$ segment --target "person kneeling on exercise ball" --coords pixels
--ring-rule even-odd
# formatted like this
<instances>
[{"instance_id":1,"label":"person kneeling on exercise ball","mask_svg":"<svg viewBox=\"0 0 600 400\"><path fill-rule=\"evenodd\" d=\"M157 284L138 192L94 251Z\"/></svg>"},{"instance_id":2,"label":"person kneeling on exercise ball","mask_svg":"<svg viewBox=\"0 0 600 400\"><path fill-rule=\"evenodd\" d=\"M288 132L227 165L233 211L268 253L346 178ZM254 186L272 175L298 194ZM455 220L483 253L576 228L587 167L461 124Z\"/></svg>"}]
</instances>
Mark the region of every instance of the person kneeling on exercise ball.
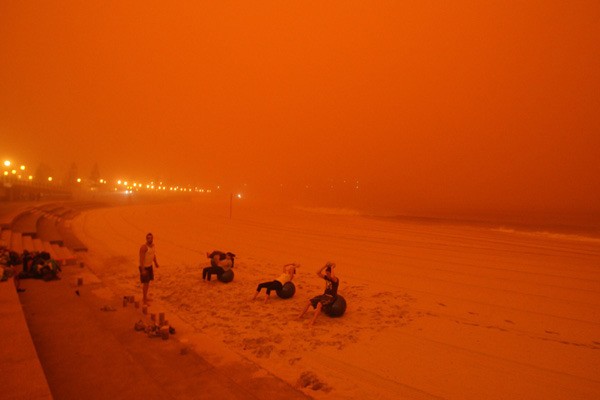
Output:
<instances>
[{"instance_id":1,"label":"person kneeling on exercise ball","mask_svg":"<svg viewBox=\"0 0 600 400\"><path fill-rule=\"evenodd\" d=\"M230 252L224 253L220 251L214 251L211 253L207 253L207 257L211 259L211 266L203 268L202 279L210 283L212 274L216 274L219 278L224 272L234 267L235 254Z\"/></svg>"}]
</instances>

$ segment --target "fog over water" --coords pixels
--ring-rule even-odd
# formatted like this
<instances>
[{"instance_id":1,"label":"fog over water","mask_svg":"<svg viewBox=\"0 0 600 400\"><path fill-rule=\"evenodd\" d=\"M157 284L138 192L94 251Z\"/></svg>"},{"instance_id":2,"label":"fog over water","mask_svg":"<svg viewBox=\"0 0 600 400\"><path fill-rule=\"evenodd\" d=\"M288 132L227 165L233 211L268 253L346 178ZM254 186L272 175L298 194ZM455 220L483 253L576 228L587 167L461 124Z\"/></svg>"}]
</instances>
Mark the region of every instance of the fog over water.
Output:
<instances>
[{"instance_id":1,"label":"fog over water","mask_svg":"<svg viewBox=\"0 0 600 400\"><path fill-rule=\"evenodd\" d=\"M59 177L74 163L83 176L97 163L104 179L162 180L244 193L251 197L312 206L356 209L369 214L473 218L506 218L523 222L600 225L600 29L600 5L597 1L481 2L322 2L181 2L174 4L155 1L110 2L1 2L0 9L0 155L35 167L42 161Z\"/></svg>"}]
</instances>

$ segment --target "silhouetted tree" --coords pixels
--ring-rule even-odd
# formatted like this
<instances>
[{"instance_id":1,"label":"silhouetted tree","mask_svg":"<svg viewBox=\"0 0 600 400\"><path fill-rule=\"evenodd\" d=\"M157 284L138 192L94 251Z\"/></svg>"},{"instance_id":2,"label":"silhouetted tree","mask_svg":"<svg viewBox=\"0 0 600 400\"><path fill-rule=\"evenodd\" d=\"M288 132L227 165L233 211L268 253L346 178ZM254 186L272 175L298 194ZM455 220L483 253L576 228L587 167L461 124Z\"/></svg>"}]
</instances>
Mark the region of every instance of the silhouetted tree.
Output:
<instances>
[{"instance_id":1,"label":"silhouetted tree","mask_svg":"<svg viewBox=\"0 0 600 400\"><path fill-rule=\"evenodd\" d=\"M48 177L52 176L53 172L52 168L46 164L42 162L41 162L36 169L36 171L34 175L34 180L35 180L39 182L43 182L47 181Z\"/></svg>"},{"instance_id":2,"label":"silhouetted tree","mask_svg":"<svg viewBox=\"0 0 600 400\"><path fill-rule=\"evenodd\" d=\"M66 186L70 187L76 185L78 176L78 169L76 164L74 163L73 162L67 172L66 179Z\"/></svg>"},{"instance_id":3,"label":"silhouetted tree","mask_svg":"<svg viewBox=\"0 0 600 400\"><path fill-rule=\"evenodd\" d=\"M91 187L96 188L99 186L99 181L101 174L100 176L99 168L97 163L95 163L93 167L90 175Z\"/></svg>"}]
</instances>

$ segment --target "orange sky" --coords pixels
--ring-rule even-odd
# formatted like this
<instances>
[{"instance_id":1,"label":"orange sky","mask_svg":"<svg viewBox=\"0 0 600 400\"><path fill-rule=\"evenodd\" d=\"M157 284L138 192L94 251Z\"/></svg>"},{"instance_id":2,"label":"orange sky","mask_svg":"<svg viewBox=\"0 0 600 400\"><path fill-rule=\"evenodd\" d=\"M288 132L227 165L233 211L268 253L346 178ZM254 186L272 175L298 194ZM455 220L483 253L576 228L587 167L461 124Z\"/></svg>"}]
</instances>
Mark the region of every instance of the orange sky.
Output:
<instances>
[{"instance_id":1,"label":"orange sky","mask_svg":"<svg viewBox=\"0 0 600 400\"><path fill-rule=\"evenodd\" d=\"M542 211L549 213L600 213L600 3L596 1L466 1L288 2L276 1L144 2L100 1L21 2L4 0L0 4L0 156L18 158L35 165L41 158L61 172L74 162L87 174L95 161L108 178L121 171L136 176L158 177L197 184L247 185L254 189L274 188L282 183L293 192L309 185L311 199L336 197L325 191L332 184L355 205L389 212L426 214ZM358 180L360 189L350 190Z\"/></svg>"}]
</instances>

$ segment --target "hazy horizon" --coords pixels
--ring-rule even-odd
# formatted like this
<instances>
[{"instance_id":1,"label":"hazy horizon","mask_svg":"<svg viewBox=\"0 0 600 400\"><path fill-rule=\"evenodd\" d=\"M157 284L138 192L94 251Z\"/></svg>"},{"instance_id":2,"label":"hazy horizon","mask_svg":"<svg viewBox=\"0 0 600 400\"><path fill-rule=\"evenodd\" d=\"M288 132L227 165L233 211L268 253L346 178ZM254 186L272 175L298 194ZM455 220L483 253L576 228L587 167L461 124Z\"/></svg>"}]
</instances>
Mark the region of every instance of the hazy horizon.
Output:
<instances>
[{"instance_id":1,"label":"hazy horizon","mask_svg":"<svg viewBox=\"0 0 600 400\"><path fill-rule=\"evenodd\" d=\"M483 3L469 0L443 4L432 2L305 2L294 4L269 1L258 4L231 1L166 3L165 2L46 2L38 4L3 2L0 7L0 157L28 165L34 171L42 161L61 179L73 162L85 178L96 162L104 179L127 177L244 191L249 196L323 206L355 208L390 215L450 216L505 215L600 223L600 25L600 2L565 3L560 1Z\"/></svg>"}]
</instances>

